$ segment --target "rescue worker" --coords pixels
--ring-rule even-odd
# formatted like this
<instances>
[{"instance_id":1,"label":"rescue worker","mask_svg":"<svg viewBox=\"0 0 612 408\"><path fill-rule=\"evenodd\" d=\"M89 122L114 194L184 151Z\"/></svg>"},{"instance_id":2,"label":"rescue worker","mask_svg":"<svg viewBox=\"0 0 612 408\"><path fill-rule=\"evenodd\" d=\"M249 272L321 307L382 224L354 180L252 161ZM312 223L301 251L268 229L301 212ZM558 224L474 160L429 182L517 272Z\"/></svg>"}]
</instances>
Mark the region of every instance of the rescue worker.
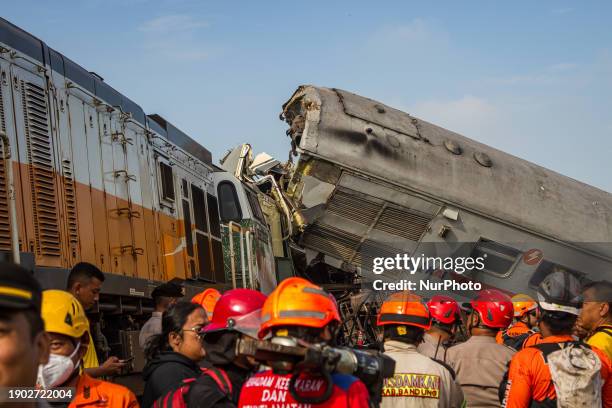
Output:
<instances>
[{"instance_id":1,"label":"rescue worker","mask_svg":"<svg viewBox=\"0 0 612 408\"><path fill-rule=\"evenodd\" d=\"M514 313L514 323L506 329L497 333L496 340L498 344L504 344L517 350L521 349L523 344L528 337L535 333L534 327L536 329L539 318L539 309L538 304L534 299L527 295L523 294L519 294L512 297Z\"/></svg>"},{"instance_id":2,"label":"rescue worker","mask_svg":"<svg viewBox=\"0 0 612 408\"><path fill-rule=\"evenodd\" d=\"M537 295L541 311L541 316L539 324L541 339L536 345L524 348L513 357L509 369L507 385L501 384L500 394L506 408L547 407L566 406L595 406L612 407L612 364L606 354L596 348L591 348L583 343L575 341L571 334L581 307L580 284L573 275L565 271L556 271L544 278L537 291ZM555 380L553 384L552 375L554 370ZM583 372L588 377L580 377ZM562 400L558 401L560 392ZM599 403L594 402L599 398Z\"/></svg>"},{"instance_id":3,"label":"rescue worker","mask_svg":"<svg viewBox=\"0 0 612 408\"><path fill-rule=\"evenodd\" d=\"M588 284L583 290L584 303L580 316L580 325L590 333L586 341L590 345L598 348L606 353L608 357L612 360L612 283L605 281Z\"/></svg>"},{"instance_id":4,"label":"rescue worker","mask_svg":"<svg viewBox=\"0 0 612 408\"><path fill-rule=\"evenodd\" d=\"M81 304L86 311L91 310L98 301L102 285L105 279L103 272L99 270L96 266L86 262L80 262L73 266L69 274L67 282L67 291L71 293ZM128 363L121 361L117 356L110 356L101 366L99 363L92 332L88 330L90 338L87 353L84 358L84 363L83 367L91 377L111 376L120 374L122 369Z\"/></svg>"},{"instance_id":5,"label":"rescue worker","mask_svg":"<svg viewBox=\"0 0 612 408\"><path fill-rule=\"evenodd\" d=\"M461 313L459 305L453 298L442 295L435 295L427 304L431 317L432 323L430 328L426 331L422 342L417 347L417 352L434 359L446 363L446 357L448 345L452 340L461 324Z\"/></svg>"},{"instance_id":6,"label":"rescue worker","mask_svg":"<svg viewBox=\"0 0 612 408\"><path fill-rule=\"evenodd\" d=\"M384 350L387 355L396 361L394 377L385 379L382 395L382 408L418 407L465 407L464 395L460 387L455 381L452 369L418 352L417 347L422 341L426 331L431 328L431 317L427 306L421 302L421 297L406 291L393 294L382 304L376 325L383 328Z\"/></svg>"},{"instance_id":7,"label":"rescue worker","mask_svg":"<svg viewBox=\"0 0 612 408\"><path fill-rule=\"evenodd\" d=\"M192 303L198 304L204 308L207 314L209 320L211 320L215 306L222 294L217 290L213 288L209 288L195 295L191 300Z\"/></svg>"},{"instance_id":8,"label":"rescue worker","mask_svg":"<svg viewBox=\"0 0 612 408\"><path fill-rule=\"evenodd\" d=\"M42 297L42 315L50 340L50 357L48 362L40 366L38 380L38 385L45 389L60 387L70 387L75 388L75 393L68 407L73 408L99 407L118 408L131 408L138 407L138 403L134 394L123 386L93 378L80 370L85 355L89 346L89 323L81 303L73 296L67 292L58 290L45 290Z\"/></svg>"},{"instance_id":9,"label":"rescue worker","mask_svg":"<svg viewBox=\"0 0 612 408\"><path fill-rule=\"evenodd\" d=\"M298 339L309 343L330 344L341 321L335 300L320 287L302 278L293 277L283 280L268 297L263 306L261 314L262 323L258 335L261 339L270 334L273 342L280 341L296 344ZM294 390L299 399L306 397L320 400L328 386L332 386L330 397L325 400L317 401L307 404L312 407L363 408L369 407L369 396L366 386L354 376L339 374L332 374L328 377L324 373L303 372L298 374ZM291 394L288 387L292 376L292 366L283 372L268 370L257 373L246 381L240 394L239 407L255 407L259 408L285 406L299 406L297 401ZM325 379L331 378L331 384Z\"/></svg>"},{"instance_id":10,"label":"rescue worker","mask_svg":"<svg viewBox=\"0 0 612 408\"><path fill-rule=\"evenodd\" d=\"M508 364L515 351L508 347L496 343L495 337L499 331L505 329L511 324L513 317L513 305L510 297L497 289L486 289L479 292L477 296L466 306L470 310L467 319L467 328L470 338L465 342L449 348L447 355L448 361L456 373L456 377L463 390L469 407L500 407L498 392L499 386L507 369Z\"/></svg>"},{"instance_id":11,"label":"rescue worker","mask_svg":"<svg viewBox=\"0 0 612 408\"><path fill-rule=\"evenodd\" d=\"M211 322L204 327L203 342L206 353L205 360L209 363L208 368L204 372L190 388L185 399L190 408L203 407L237 407L239 399L240 391L245 381L255 370L258 364L244 356L236 355L236 343L244 334L240 332L249 327L253 321L260 322L260 312L267 297L260 292L249 289L234 289L226 292L219 299L214 309ZM255 324L255 331L251 333L251 337L256 338L259 326Z\"/></svg>"},{"instance_id":12,"label":"rescue worker","mask_svg":"<svg viewBox=\"0 0 612 408\"><path fill-rule=\"evenodd\" d=\"M143 407L150 407L160 397L175 389L186 379L198 377L201 373L199 362L204 357L205 353L201 340L202 328L209 322L204 309L199 305L189 302L181 301L170 307L162 316L162 333L153 336L147 344L145 351L147 362L142 373L145 384L142 400Z\"/></svg>"},{"instance_id":13,"label":"rescue worker","mask_svg":"<svg viewBox=\"0 0 612 408\"><path fill-rule=\"evenodd\" d=\"M0 388L11 387L35 387L39 364L47 364L49 356L49 339L44 330L44 324L40 315L41 307L41 289L39 284L30 272L16 265L2 262L0 266ZM24 408L47 407L47 404L40 404L24 402L20 404ZM0 405L6 402L0 394ZM17 403L13 402L9 405L17 407Z\"/></svg>"},{"instance_id":14,"label":"rescue worker","mask_svg":"<svg viewBox=\"0 0 612 408\"><path fill-rule=\"evenodd\" d=\"M158 286L152 291L151 296L154 302L154 311L152 315L142 327L139 334L139 344L144 349L148 340L154 335L162 333L162 315L170 306L175 304L183 295L181 286L170 282Z\"/></svg>"}]
</instances>

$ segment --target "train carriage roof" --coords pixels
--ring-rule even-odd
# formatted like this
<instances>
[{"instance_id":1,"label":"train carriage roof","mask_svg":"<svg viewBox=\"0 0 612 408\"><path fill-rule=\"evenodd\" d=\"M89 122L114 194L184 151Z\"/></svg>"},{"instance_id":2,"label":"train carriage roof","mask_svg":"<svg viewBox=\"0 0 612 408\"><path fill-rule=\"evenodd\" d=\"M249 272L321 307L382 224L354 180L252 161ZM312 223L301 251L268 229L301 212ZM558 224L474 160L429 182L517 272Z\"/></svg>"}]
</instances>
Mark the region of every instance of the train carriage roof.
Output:
<instances>
[{"instance_id":1,"label":"train carriage roof","mask_svg":"<svg viewBox=\"0 0 612 408\"><path fill-rule=\"evenodd\" d=\"M50 66L52 70L61 74L111 106L118 107L124 112L132 114L132 118L142 125L151 129L208 165L212 165L212 157L210 152L186 134L158 115L151 115L160 118L152 122L139 105L107 84L100 76L87 70L60 53L48 47L44 42L4 19L0 18L0 42L5 44L29 56L44 65Z\"/></svg>"},{"instance_id":2,"label":"train carriage roof","mask_svg":"<svg viewBox=\"0 0 612 408\"><path fill-rule=\"evenodd\" d=\"M376 101L342 90L307 85L300 87L283 107L283 115L292 127L293 137L299 136L298 145L303 152L409 189L434 199L497 219L554 239L574 243L612 257L612 194L508 154L412 116Z\"/></svg>"}]
</instances>

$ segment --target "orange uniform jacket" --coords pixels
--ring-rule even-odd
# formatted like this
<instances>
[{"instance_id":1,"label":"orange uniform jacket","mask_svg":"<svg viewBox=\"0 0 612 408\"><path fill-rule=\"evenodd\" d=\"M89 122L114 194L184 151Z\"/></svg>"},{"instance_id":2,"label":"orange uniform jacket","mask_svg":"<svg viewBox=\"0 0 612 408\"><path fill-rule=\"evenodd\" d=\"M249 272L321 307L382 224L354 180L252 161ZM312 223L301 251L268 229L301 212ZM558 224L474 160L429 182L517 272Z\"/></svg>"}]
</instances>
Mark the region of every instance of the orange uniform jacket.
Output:
<instances>
[{"instance_id":1,"label":"orange uniform jacket","mask_svg":"<svg viewBox=\"0 0 612 408\"><path fill-rule=\"evenodd\" d=\"M556 394L549 370L539 349L528 347L515 354L511 361L506 392L506 408L529 408L532 402L540 402L546 399L556 399ZM600 358L602 365L601 373L603 381L602 399L604 408L612 408L612 363L608 357L597 348L592 349ZM557 343L574 341L572 336L564 335L541 338L536 343Z\"/></svg>"},{"instance_id":2,"label":"orange uniform jacket","mask_svg":"<svg viewBox=\"0 0 612 408\"><path fill-rule=\"evenodd\" d=\"M95 379L83 373L79 380L76 389L76 395L67 408L83 408L87 407L108 408L138 408L139 405L135 396L130 390L120 385Z\"/></svg>"}]
</instances>

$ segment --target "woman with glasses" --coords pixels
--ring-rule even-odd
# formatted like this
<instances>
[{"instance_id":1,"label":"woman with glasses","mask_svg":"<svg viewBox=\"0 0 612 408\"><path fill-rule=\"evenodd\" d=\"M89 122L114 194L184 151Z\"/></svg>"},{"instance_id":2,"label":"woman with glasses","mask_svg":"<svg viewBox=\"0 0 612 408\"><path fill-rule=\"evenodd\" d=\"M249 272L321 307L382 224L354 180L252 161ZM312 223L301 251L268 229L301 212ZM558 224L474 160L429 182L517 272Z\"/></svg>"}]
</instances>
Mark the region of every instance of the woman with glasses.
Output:
<instances>
[{"instance_id":1,"label":"woman with glasses","mask_svg":"<svg viewBox=\"0 0 612 408\"><path fill-rule=\"evenodd\" d=\"M151 337L146 345L145 352L147 359L147 363L143 371L145 386L142 402L142 407L150 407L156 399L173 389L178 387L184 379L199 377L201 370L198 364L205 354L201 339L202 328L208 323L206 312L200 305L188 302L178 302L167 310L162 317L162 333Z\"/></svg>"}]
</instances>

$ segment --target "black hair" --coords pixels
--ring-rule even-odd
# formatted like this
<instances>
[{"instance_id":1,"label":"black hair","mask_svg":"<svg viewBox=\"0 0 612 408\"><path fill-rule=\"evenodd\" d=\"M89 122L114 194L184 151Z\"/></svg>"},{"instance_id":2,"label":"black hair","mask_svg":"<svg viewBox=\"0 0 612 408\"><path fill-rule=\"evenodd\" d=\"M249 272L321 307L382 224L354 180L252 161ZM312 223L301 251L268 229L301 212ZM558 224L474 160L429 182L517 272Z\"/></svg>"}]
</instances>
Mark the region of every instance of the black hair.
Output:
<instances>
[{"instance_id":1,"label":"black hair","mask_svg":"<svg viewBox=\"0 0 612 408\"><path fill-rule=\"evenodd\" d=\"M582 289L583 293L588 290L592 290L593 294L593 299L591 301L608 303L610 311L609 310L609 315L612 316L612 282L606 281L600 281L598 282L592 282L585 285ZM592 299L585 299L586 302Z\"/></svg>"},{"instance_id":2,"label":"black hair","mask_svg":"<svg viewBox=\"0 0 612 408\"><path fill-rule=\"evenodd\" d=\"M0 320L8 321L13 320L15 315L19 314L23 314L28 323L30 330L30 337L32 342L39 333L44 331L44 322L40 314L33 308L21 309L23 310L16 309L4 310L0 310Z\"/></svg>"},{"instance_id":3,"label":"black hair","mask_svg":"<svg viewBox=\"0 0 612 408\"><path fill-rule=\"evenodd\" d=\"M415 326L407 325L385 325L383 333L384 337L384 340L396 340L405 343L416 345L420 344L423 340L425 330L421 328Z\"/></svg>"},{"instance_id":4,"label":"black hair","mask_svg":"<svg viewBox=\"0 0 612 408\"><path fill-rule=\"evenodd\" d=\"M154 335L147 341L145 348L145 355L148 360L152 360L159 354L164 351L171 351L168 338L171 333L178 333L182 336L183 327L189 316L192 312L201 307L200 305L185 301L180 301L168 308L162 315L162 333Z\"/></svg>"},{"instance_id":5,"label":"black hair","mask_svg":"<svg viewBox=\"0 0 612 408\"><path fill-rule=\"evenodd\" d=\"M94 278L104 283L105 277L102 271L94 265L86 262L80 262L74 265L69 274L67 282L67 289L69 290L73 287L76 282L83 281L87 280L88 281Z\"/></svg>"},{"instance_id":6,"label":"black hair","mask_svg":"<svg viewBox=\"0 0 612 408\"><path fill-rule=\"evenodd\" d=\"M557 311L558 312L544 311L541 316L541 321L546 325L549 330L553 335L557 335L572 334L574 326L577 320L577 316L569 313Z\"/></svg>"}]
</instances>

